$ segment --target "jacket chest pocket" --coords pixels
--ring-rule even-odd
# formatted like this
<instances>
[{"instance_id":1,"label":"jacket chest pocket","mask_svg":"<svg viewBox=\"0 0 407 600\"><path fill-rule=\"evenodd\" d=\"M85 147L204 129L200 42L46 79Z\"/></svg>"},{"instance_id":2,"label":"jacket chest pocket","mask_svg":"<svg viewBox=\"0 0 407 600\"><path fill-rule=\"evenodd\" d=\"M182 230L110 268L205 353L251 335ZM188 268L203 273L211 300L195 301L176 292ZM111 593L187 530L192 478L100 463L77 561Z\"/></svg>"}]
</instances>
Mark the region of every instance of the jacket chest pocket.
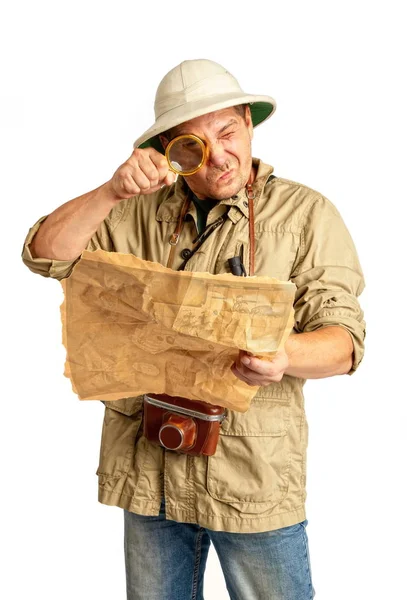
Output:
<instances>
[{"instance_id":1,"label":"jacket chest pocket","mask_svg":"<svg viewBox=\"0 0 407 600\"><path fill-rule=\"evenodd\" d=\"M256 231L255 235L254 254L254 275L258 275L274 277L282 281L290 281L293 265L299 250L300 236L295 233L283 231ZM215 273L229 272L228 259L234 256L239 256L248 275L250 268L250 248L248 236L248 231L240 231L234 236L230 236L223 245L215 262Z\"/></svg>"},{"instance_id":2,"label":"jacket chest pocket","mask_svg":"<svg viewBox=\"0 0 407 600\"><path fill-rule=\"evenodd\" d=\"M207 476L207 490L212 498L231 505L245 513L257 513L268 510L280 503L287 494L290 469L290 455L288 430L290 422L292 392L283 392L278 384L261 389L261 396L253 399L249 410L245 413L229 412L222 426L221 433L215 455L208 457Z\"/></svg>"},{"instance_id":3,"label":"jacket chest pocket","mask_svg":"<svg viewBox=\"0 0 407 600\"><path fill-rule=\"evenodd\" d=\"M290 232L276 231L261 231L256 233L255 260L255 275L262 275L276 278L282 281L290 281L292 269L299 249L300 238L299 235ZM248 250L248 246L244 246L244 252L246 257L245 263L249 264Z\"/></svg>"},{"instance_id":4,"label":"jacket chest pocket","mask_svg":"<svg viewBox=\"0 0 407 600\"><path fill-rule=\"evenodd\" d=\"M104 403L106 407L103 424L99 463L99 465L96 473L100 478L102 482L112 478L119 478L128 473L133 463L136 441L141 433L142 413L142 397L134 397Z\"/></svg>"}]
</instances>

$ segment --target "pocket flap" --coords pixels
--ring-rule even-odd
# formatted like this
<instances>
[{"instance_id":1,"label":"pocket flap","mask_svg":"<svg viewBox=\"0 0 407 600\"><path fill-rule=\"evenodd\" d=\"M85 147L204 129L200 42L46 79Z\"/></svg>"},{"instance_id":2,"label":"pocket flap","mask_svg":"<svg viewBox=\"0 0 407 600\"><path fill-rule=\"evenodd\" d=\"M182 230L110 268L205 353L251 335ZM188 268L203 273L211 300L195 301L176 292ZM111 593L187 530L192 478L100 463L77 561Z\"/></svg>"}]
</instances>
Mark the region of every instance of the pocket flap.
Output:
<instances>
[{"instance_id":1,"label":"pocket flap","mask_svg":"<svg viewBox=\"0 0 407 600\"><path fill-rule=\"evenodd\" d=\"M228 410L226 417L221 426L221 434L233 436L281 436L286 434L289 426L291 411L291 402L293 395L292 390L284 383L280 382L259 389L258 393L252 400L249 409L244 413Z\"/></svg>"},{"instance_id":2,"label":"pocket flap","mask_svg":"<svg viewBox=\"0 0 407 600\"><path fill-rule=\"evenodd\" d=\"M141 396L124 398L118 400L110 401L102 401L104 405L108 408L116 411L127 416L131 416L138 412L142 409L144 396L142 394Z\"/></svg>"}]
</instances>

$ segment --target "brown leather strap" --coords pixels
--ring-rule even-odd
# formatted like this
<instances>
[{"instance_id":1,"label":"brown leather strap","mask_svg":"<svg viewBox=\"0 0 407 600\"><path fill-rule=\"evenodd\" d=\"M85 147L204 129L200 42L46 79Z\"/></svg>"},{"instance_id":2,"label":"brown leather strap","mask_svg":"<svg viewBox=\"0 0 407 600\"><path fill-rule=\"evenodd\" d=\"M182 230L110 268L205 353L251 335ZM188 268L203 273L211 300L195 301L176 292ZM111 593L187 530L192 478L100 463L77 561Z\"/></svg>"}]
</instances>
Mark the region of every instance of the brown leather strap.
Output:
<instances>
[{"instance_id":1,"label":"brown leather strap","mask_svg":"<svg viewBox=\"0 0 407 600\"><path fill-rule=\"evenodd\" d=\"M177 225L175 230L171 236L170 235L169 243L171 247L167 263L167 268L171 268L174 260L175 252L183 226L185 216L189 208L191 200L189 193L185 199L182 207Z\"/></svg>"},{"instance_id":2,"label":"brown leather strap","mask_svg":"<svg viewBox=\"0 0 407 600\"><path fill-rule=\"evenodd\" d=\"M254 254L255 252L255 240L254 217L254 201L255 195L252 188L252 185L248 183L246 186L246 192L248 200L249 214L249 275L253 276L255 272Z\"/></svg>"}]
</instances>

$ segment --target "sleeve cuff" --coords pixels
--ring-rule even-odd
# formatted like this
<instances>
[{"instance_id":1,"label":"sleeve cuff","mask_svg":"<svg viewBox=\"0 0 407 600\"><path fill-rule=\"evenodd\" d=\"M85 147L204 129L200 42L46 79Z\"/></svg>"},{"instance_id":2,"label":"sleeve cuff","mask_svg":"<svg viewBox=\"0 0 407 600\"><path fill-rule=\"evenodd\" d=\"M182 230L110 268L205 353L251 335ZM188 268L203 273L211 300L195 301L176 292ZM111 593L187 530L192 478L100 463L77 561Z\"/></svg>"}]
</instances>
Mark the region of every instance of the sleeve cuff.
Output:
<instances>
[{"instance_id":1,"label":"sleeve cuff","mask_svg":"<svg viewBox=\"0 0 407 600\"><path fill-rule=\"evenodd\" d=\"M33 272L42 276L54 278L59 280L69 276L73 267L80 258L80 256L76 259L72 261L62 261L38 257L39 258L33 258L29 245L30 245L42 222L49 216L47 215L40 218L29 231L25 240L22 255L23 263Z\"/></svg>"},{"instance_id":2,"label":"sleeve cuff","mask_svg":"<svg viewBox=\"0 0 407 600\"><path fill-rule=\"evenodd\" d=\"M352 375L358 368L363 358L364 354L365 324L364 320L358 321L352 317L348 317L343 315L339 316L334 314L330 311L326 311L326 314L320 314L307 323L303 330L305 332L314 331L323 327L334 326L342 327L348 331L352 340L354 349L353 354L353 363L348 375Z\"/></svg>"}]
</instances>

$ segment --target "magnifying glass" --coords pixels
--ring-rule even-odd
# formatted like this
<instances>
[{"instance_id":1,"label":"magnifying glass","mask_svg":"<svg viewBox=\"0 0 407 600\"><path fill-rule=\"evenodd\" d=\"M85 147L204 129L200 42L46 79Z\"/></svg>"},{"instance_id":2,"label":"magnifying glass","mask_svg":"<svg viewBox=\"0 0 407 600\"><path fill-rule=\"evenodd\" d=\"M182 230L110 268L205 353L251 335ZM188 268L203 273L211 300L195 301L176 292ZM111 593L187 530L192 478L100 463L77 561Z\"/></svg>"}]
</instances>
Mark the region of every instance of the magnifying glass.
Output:
<instances>
[{"instance_id":1,"label":"magnifying glass","mask_svg":"<svg viewBox=\"0 0 407 600\"><path fill-rule=\"evenodd\" d=\"M171 170L182 176L186 176L194 174L202 167L206 160L207 156L207 147L203 141L198 137L192 134L185 134L176 137L170 141L165 150L165 154Z\"/></svg>"}]
</instances>

